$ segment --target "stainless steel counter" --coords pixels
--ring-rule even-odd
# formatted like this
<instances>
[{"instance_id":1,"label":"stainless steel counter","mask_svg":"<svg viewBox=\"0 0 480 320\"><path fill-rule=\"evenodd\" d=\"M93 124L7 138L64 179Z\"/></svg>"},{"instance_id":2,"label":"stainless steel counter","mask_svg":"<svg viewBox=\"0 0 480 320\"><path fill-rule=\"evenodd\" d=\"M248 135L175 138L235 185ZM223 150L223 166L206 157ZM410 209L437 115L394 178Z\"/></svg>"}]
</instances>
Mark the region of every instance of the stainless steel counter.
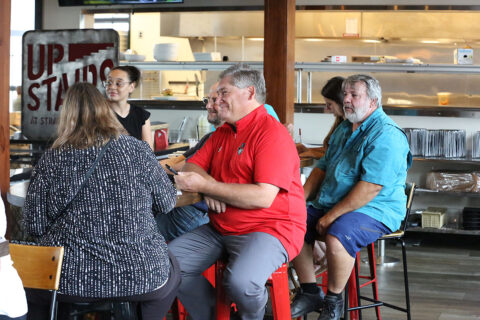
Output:
<instances>
[{"instance_id":1,"label":"stainless steel counter","mask_svg":"<svg viewBox=\"0 0 480 320\"><path fill-rule=\"evenodd\" d=\"M29 184L29 181L24 181L20 182L11 184L8 192L7 193L7 200L11 205L22 208L23 207L28 188Z\"/></svg>"},{"instance_id":2,"label":"stainless steel counter","mask_svg":"<svg viewBox=\"0 0 480 320\"><path fill-rule=\"evenodd\" d=\"M480 118L480 107L445 106L426 106L404 105L387 105L382 106L387 114L391 115L414 116L425 116L448 117L475 118ZM202 101L197 101L163 100L132 100L132 103L143 107L147 109L158 110L206 110ZM320 103L296 103L294 106L294 113L325 113L325 105Z\"/></svg>"}]
</instances>

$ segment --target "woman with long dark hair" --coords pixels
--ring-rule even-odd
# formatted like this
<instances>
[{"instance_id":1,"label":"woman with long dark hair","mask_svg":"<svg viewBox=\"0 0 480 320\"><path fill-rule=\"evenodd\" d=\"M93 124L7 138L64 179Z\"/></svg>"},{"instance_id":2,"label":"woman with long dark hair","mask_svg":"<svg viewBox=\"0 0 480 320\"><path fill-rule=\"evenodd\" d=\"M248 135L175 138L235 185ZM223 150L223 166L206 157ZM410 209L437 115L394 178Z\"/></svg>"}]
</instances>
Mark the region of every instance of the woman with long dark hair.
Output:
<instances>
[{"instance_id":1,"label":"woman with long dark hair","mask_svg":"<svg viewBox=\"0 0 480 320\"><path fill-rule=\"evenodd\" d=\"M314 272L308 268L314 267L310 261L302 260L304 256L298 256L293 261L293 265L297 273L302 291L296 295L291 305L291 317L295 318L312 311L317 310L322 307L323 299L323 292L316 286L316 279L309 276ZM327 110L335 115L335 121L323 142L323 151L325 152L329 145L329 141L332 134L344 119L343 100L344 96L342 86L344 78L340 77L335 77L328 80L320 92L324 98ZM324 171L321 170L315 166L304 185L305 199L308 201L316 197L322 181L324 177ZM326 266L325 246L324 242L316 241L314 245L303 250L313 250L314 263L317 270L323 270ZM307 206L307 212L310 212L310 206Z\"/></svg>"}]
</instances>

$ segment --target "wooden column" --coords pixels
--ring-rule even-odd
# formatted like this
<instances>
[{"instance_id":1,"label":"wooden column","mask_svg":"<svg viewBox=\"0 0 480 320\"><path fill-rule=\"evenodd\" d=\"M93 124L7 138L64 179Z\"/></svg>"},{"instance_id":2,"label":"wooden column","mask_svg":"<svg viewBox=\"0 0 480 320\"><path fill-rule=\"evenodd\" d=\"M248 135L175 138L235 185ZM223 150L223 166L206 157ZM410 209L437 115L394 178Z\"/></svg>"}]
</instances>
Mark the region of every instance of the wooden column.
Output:
<instances>
[{"instance_id":1,"label":"wooden column","mask_svg":"<svg viewBox=\"0 0 480 320\"><path fill-rule=\"evenodd\" d=\"M267 90L267 103L273 106L282 123L293 123L294 117L294 72L295 54L294 50L295 46L295 0L265 0L264 53L264 72Z\"/></svg>"},{"instance_id":2,"label":"wooden column","mask_svg":"<svg viewBox=\"0 0 480 320\"><path fill-rule=\"evenodd\" d=\"M9 146L9 80L9 68L10 46L10 26L11 4L9 0L0 1L0 85L0 181L1 195L6 203L6 193L10 185L9 176L10 161Z\"/></svg>"}]
</instances>

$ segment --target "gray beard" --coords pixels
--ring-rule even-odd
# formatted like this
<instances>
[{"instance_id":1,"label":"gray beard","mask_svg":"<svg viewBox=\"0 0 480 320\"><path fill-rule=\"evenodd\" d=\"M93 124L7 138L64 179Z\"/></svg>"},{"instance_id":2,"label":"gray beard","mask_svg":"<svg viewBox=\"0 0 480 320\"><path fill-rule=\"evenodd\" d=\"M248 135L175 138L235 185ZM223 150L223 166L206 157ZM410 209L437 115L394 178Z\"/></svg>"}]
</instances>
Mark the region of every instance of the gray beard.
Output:
<instances>
[{"instance_id":1,"label":"gray beard","mask_svg":"<svg viewBox=\"0 0 480 320\"><path fill-rule=\"evenodd\" d=\"M365 109L357 109L352 113L346 113L345 111L345 118L353 124L362 122L364 119L368 111L368 108L363 108Z\"/></svg>"}]
</instances>

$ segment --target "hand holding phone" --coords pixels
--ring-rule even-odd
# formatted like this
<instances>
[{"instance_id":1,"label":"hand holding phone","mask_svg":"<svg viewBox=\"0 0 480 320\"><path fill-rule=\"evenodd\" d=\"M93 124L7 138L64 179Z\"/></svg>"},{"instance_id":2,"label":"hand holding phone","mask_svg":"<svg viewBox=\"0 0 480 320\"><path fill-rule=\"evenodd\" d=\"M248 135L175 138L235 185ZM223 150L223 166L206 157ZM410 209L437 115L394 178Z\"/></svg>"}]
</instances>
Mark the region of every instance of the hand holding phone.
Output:
<instances>
[{"instance_id":1,"label":"hand holding phone","mask_svg":"<svg viewBox=\"0 0 480 320\"><path fill-rule=\"evenodd\" d=\"M174 175L178 175L178 172L169 165L167 164L165 164L166 168L171 171Z\"/></svg>"}]
</instances>

